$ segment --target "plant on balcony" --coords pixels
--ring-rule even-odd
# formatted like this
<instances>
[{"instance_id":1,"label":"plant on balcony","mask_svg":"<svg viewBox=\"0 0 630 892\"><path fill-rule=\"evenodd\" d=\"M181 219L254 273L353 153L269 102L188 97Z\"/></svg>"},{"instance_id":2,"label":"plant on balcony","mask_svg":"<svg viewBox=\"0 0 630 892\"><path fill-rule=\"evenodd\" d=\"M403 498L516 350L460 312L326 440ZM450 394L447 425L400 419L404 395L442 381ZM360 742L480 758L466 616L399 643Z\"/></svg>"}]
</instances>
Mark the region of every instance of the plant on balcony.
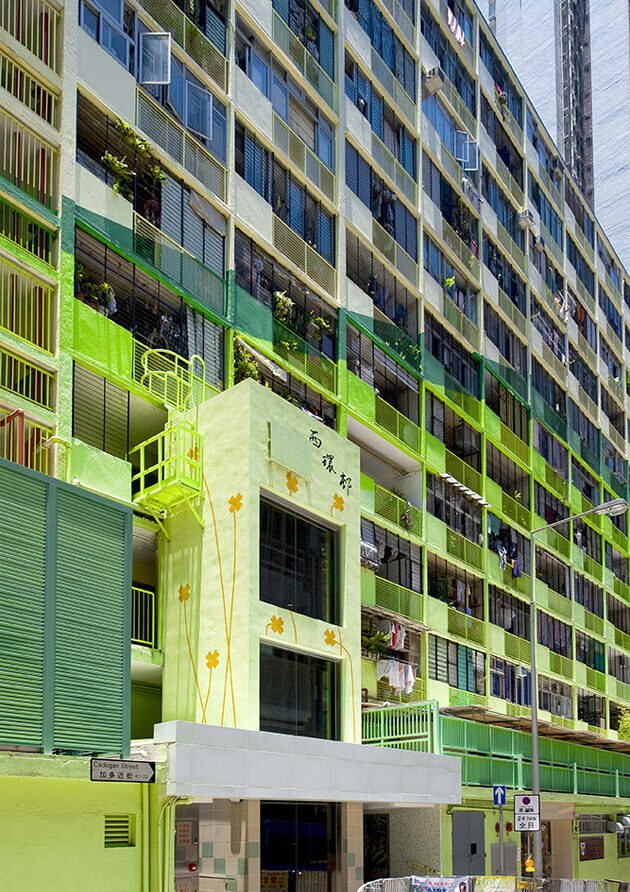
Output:
<instances>
[{"instance_id":1,"label":"plant on balcony","mask_svg":"<svg viewBox=\"0 0 630 892\"><path fill-rule=\"evenodd\" d=\"M630 709L624 709L621 715L618 732L618 736L620 740L626 740L630 741Z\"/></svg>"},{"instance_id":2,"label":"plant on balcony","mask_svg":"<svg viewBox=\"0 0 630 892\"><path fill-rule=\"evenodd\" d=\"M245 380L252 379L260 383L260 376L258 367L253 357L239 337L234 337L234 383L237 384Z\"/></svg>"},{"instance_id":3,"label":"plant on balcony","mask_svg":"<svg viewBox=\"0 0 630 892\"><path fill-rule=\"evenodd\" d=\"M286 291L274 291L274 302L273 315L275 319L285 325L289 325L294 306L293 300L287 295Z\"/></svg>"},{"instance_id":4,"label":"plant on balcony","mask_svg":"<svg viewBox=\"0 0 630 892\"><path fill-rule=\"evenodd\" d=\"M133 198L133 191L131 183L132 177L134 172L130 169L126 159L116 156L108 151L101 157L101 162L106 171L111 174L113 181L113 191L128 199Z\"/></svg>"},{"instance_id":5,"label":"plant on balcony","mask_svg":"<svg viewBox=\"0 0 630 892\"><path fill-rule=\"evenodd\" d=\"M389 641L389 636L384 632L377 630L373 630L361 635L361 647L363 652L380 659L389 655L390 648Z\"/></svg>"},{"instance_id":6,"label":"plant on balcony","mask_svg":"<svg viewBox=\"0 0 630 892\"><path fill-rule=\"evenodd\" d=\"M136 155L149 159L151 156L150 147L149 143L138 135L129 124L128 124L119 117L115 123L115 128L124 144L134 151Z\"/></svg>"},{"instance_id":7,"label":"plant on balcony","mask_svg":"<svg viewBox=\"0 0 630 892\"><path fill-rule=\"evenodd\" d=\"M322 309L321 305L317 305L314 309L309 312L308 323L309 332L313 334L320 341L324 335L329 335L331 332L330 322L322 315Z\"/></svg>"}]
</instances>

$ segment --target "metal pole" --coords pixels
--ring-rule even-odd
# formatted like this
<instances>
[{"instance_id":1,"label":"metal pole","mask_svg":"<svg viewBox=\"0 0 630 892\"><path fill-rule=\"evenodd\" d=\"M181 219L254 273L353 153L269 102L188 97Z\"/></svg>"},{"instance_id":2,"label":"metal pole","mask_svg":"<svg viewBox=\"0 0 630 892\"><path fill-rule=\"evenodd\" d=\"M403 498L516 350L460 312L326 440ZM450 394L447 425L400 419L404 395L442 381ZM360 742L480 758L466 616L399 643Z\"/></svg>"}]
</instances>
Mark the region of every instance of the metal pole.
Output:
<instances>
[{"instance_id":1,"label":"metal pole","mask_svg":"<svg viewBox=\"0 0 630 892\"><path fill-rule=\"evenodd\" d=\"M540 775L538 725L538 692L536 666L536 631L535 598L536 557L535 548L535 531L531 536L530 617L531 676L531 700L532 722L531 728L532 740L532 792L540 798ZM542 876L542 841L541 828L537 831L533 831L533 841L534 877Z\"/></svg>"},{"instance_id":2,"label":"metal pole","mask_svg":"<svg viewBox=\"0 0 630 892\"><path fill-rule=\"evenodd\" d=\"M500 800L499 807L499 824L500 828L499 832L500 848L500 875L505 876L504 844L504 833L503 810L503 804Z\"/></svg>"}]
</instances>

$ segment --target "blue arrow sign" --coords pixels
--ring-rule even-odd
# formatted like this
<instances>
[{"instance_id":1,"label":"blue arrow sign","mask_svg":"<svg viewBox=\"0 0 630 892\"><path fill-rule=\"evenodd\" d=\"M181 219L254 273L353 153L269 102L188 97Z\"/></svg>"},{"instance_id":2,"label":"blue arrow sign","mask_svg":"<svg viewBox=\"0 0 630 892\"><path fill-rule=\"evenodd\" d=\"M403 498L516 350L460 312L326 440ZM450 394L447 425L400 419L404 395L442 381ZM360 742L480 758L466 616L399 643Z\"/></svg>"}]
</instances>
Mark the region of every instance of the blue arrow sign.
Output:
<instances>
[{"instance_id":1,"label":"blue arrow sign","mask_svg":"<svg viewBox=\"0 0 630 892\"><path fill-rule=\"evenodd\" d=\"M493 805L504 805L506 801L506 785L493 785Z\"/></svg>"}]
</instances>

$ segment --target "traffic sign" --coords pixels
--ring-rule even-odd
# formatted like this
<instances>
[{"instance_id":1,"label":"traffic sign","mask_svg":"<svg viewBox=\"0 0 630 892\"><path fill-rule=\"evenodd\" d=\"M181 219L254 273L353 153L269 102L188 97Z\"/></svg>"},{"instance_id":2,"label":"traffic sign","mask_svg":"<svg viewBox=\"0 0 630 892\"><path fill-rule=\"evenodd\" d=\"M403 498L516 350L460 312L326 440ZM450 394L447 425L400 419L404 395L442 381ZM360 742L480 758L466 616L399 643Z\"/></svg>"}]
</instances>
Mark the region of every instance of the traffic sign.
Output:
<instances>
[{"instance_id":1,"label":"traffic sign","mask_svg":"<svg viewBox=\"0 0 630 892\"><path fill-rule=\"evenodd\" d=\"M505 805L506 801L506 785L493 785L493 805Z\"/></svg>"},{"instance_id":2,"label":"traffic sign","mask_svg":"<svg viewBox=\"0 0 630 892\"><path fill-rule=\"evenodd\" d=\"M540 798L538 794L515 794L514 801L514 831L540 831Z\"/></svg>"},{"instance_id":3,"label":"traffic sign","mask_svg":"<svg viewBox=\"0 0 630 892\"><path fill-rule=\"evenodd\" d=\"M128 760L119 760L91 758L91 781L116 782L143 783L155 783L155 762Z\"/></svg>"}]
</instances>

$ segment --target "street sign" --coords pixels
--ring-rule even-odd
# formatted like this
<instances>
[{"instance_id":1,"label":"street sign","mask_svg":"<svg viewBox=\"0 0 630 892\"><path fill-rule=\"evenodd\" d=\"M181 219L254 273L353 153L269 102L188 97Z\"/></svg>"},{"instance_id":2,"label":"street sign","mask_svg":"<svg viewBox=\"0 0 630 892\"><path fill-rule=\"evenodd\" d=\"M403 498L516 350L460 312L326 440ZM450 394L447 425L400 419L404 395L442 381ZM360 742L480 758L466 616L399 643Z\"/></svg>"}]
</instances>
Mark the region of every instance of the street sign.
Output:
<instances>
[{"instance_id":1,"label":"street sign","mask_svg":"<svg viewBox=\"0 0 630 892\"><path fill-rule=\"evenodd\" d=\"M514 831L540 831L540 797L536 794L515 794L514 801Z\"/></svg>"},{"instance_id":2,"label":"street sign","mask_svg":"<svg viewBox=\"0 0 630 892\"><path fill-rule=\"evenodd\" d=\"M506 801L506 785L493 785L493 805L505 805Z\"/></svg>"},{"instance_id":3,"label":"street sign","mask_svg":"<svg viewBox=\"0 0 630 892\"><path fill-rule=\"evenodd\" d=\"M155 762L128 760L118 760L91 758L91 781L142 783L155 783Z\"/></svg>"}]
</instances>

